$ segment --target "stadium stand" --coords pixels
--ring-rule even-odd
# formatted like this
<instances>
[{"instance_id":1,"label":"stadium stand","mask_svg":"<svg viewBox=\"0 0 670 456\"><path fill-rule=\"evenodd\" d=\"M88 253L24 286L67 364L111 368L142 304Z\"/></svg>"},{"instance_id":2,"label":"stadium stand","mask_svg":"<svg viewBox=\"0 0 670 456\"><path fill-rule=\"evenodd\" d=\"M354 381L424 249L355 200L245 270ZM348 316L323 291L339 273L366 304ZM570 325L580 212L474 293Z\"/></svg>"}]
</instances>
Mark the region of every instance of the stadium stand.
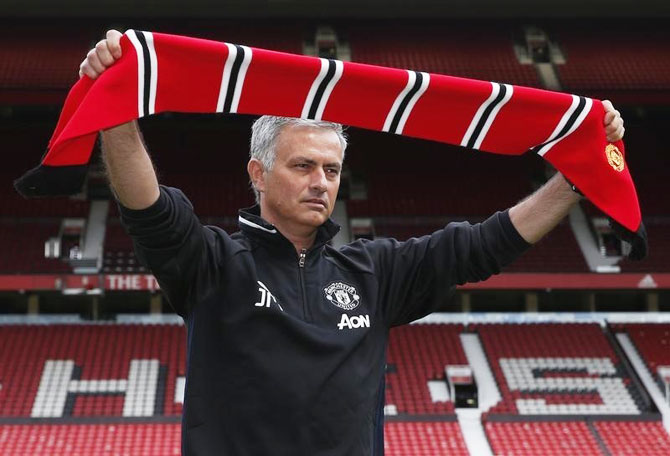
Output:
<instances>
[{"instance_id":1,"label":"stadium stand","mask_svg":"<svg viewBox=\"0 0 670 456\"><path fill-rule=\"evenodd\" d=\"M440 454L469 454L451 400L432 400L428 382L444 381L447 365L468 365L459 336L469 330L478 333L504 400L483 417L485 433L494 454L535 455L539 454L586 455L616 454L666 454L670 444L670 437L658 421L632 419L631 403L641 411L641 401L604 333L597 324L471 324L467 328L461 324L434 323L397 327L391 331L387 357L386 405L396 411L388 414L385 426L386 455L434 456ZM0 453L16 455L82 455L109 452L151 455L179 454L179 422L185 363L185 326L165 323L137 324L111 323L97 324L0 324L0 419ZM668 337L668 325L613 325L613 329L626 329L640 347L639 337L657 340L649 358L663 364L668 357L658 349ZM598 386L597 381L609 380L626 384L627 393L617 398L611 409L588 409L609 402L606 381ZM514 382L523 383L524 361L540 361L527 369L536 379L547 380L544 388L531 385L512 392ZM559 406L548 415L544 409L521 408L514 399L535 398ZM603 415L617 415L623 411L625 416L613 422ZM599 364L612 365L615 371L598 371ZM517 414L545 415L540 421L528 415L521 421ZM510 369L516 373L504 373L515 359L519 362ZM568 380L580 379L581 390ZM585 420L583 416L596 412L597 416ZM40 420L26 425L27 418ZM549 360L560 359L557 367Z\"/></svg>"},{"instance_id":2,"label":"stadium stand","mask_svg":"<svg viewBox=\"0 0 670 456\"><path fill-rule=\"evenodd\" d=\"M63 424L49 425L45 424L27 425L0 425L0 448L4 454L10 454L14 456L82 456L98 454L140 454L144 456L177 456L181 454L181 429L179 424L147 423L137 423L131 424L116 423L106 424L67 425ZM432 456L443 454L465 456L469 454L456 423L410 423L390 422L385 425L385 454L391 456Z\"/></svg>"},{"instance_id":3,"label":"stadium stand","mask_svg":"<svg viewBox=\"0 0 670 456\"><path fill-rule=\"evenodd\" d=\"M376 133L356 131L352 138L347 161L353 173L365 181L368 197L361 200L350 200L347 205L350 216L485 216L509 206L532 191L532 179L542 172L542 161L533 156L507 157L492 154L469 151L459 148L423 141L417 141ZM497 185L504 178L505 185Z\"/></svg>"},{"instance_id":4,"label":"stadium stand","mask_svg":"<svg viewBox=\"0 0 670 456\"><path fill-rule=\"evenodd\" d=\"M5 188L4 191L0 191L0 217L44 218L49 217L63 218L64 217L87 217L90 203L86 200L76 200L67 198L39 199L26 200L19 195L11 188ZM4 172L0 177L5 182L11 182L13 178L16 178L16 174L9 175Z\"/></svg>"},{"instance_id":5,"label":"stadium stand","mask_svg":"<svg viewBox=\"0 0 670 456\"><path fill-rule=\"evenodd\" d=\"M445 454L459 456L465 456L469 454L457 423L453 422L386 422L385 427L385 455L392 456L404 456L409 455L424 456L441 455Z\"/></svg>"},{"instance_id":6,"label":"stadium stand","mask_svg":"<svg viewBox=\"0 0 670 456\"><path fill-rule=\"evenodd\" d=\"M464 25L453 24L447 28L443 25L404 25L402 34L397 33L396 27L385 23L355 25L344 28L344 33L349 39L352 51L352 60L358 62L487 80L498 81L537 87L539 83L533 67L529 65L520 65L514 53L510 28L503 26L498 28L494 25L476 30Z\"/></svg>"},{"instance_id":7,"label":"stadium stand","mask_svg":"<svg viewBox=\"0 0 670 456\"><path fill-rule=\"evenodd\" d=\"M78 69L82 58L95 43L102 38L99 33L110 25L91 21L86 22L62 20L55 24L42 19L25 23L2 22L0 38L5 45L0 50L0 86L3 90L0 94L0 102L8 104L29 105L62 103L69 89L78 79ZM259 20L252 23L241 24L235 21L204 22L195 26L186 21L180 23L155 21L151 29L158 32L187 35L200 38L224 41L292 53L302 53L302 34L299 21L293 28L288 22L280 24ZM117 26L123 33L125 27Z\"/></svg>"},{"instance_id":8,"label":"stadium stand","mask_svg":"<svg viewBox=\"0 0 670 456\"><path fill-rule=\"evenodd\" d=\"M57 235L59 231L60 223L57 219L23 220L0 218L0 249L4 252L0 256L0 273L16 274L21 273L42 273L46 272L57 273L63 273L72 272L68 264L56 259L48 259L44 257L44 243L49 237Z\"/></svg>"},{"instance_id":9,"label":"stadium stand","mask_svg":"<svg viewBox=\"0 0 670 456\"><path fill-rule=\"evenodd\" d=\"M18 456L83 456L108 454L121 455L164 456L181 455L181 430L179 424L141 423L115 423L113 424L87 424L83 425L63 424L0 425L0 449L3 454Z\"/></svg>"},{"instance_id":10,"label":"stadium stand","mask_svg":"<svg viewBox=\"0 0 670 456\"><path fill-rule=\"evenodd\" d=\"M649 237L650 249L648 257L642 262L637 262L624 258L619 264L621 268L622 272L666 272L670 271L670 261L667 260L670 258L670 220L649 218L645 222L645 226Z\"/></svg>"},{"instance_id":11,"label":"stadium stand","mask_svg":"<svg viewBox=\"0 0 670 456\"><path fill-rule=\"evenodd\" d=\"M635 454L653 456L660 456L670 454L670 438L660 422L638 422L600 421L594 423L594 426L604 442L610 454L615 455L630 455Z\"/></svg>"},{"instance_id":12,"label":"stadium stand","mask_svg":"<svg viewBox=\"0 0 670 456\"><path fill-rule=\"evenodd\" d=\"M624 332L628 334L639 354L641 356L653 378L657 381L662 391L665 387L658 373L658 366L670 366L670 325L661 323L657 324L645 323L640 323L634 324L618 324L612 325L613 331Z\"/></svg>"},{"instance_id":13,"label":"stadium stand","mask_svg":"<svg viewBox=\"0 0 670 456\"><path fill-rule=\"evenodd\" d=\"M458 336L463 330L462 325L431 325L402 326L392 329L387 356L387 367L386 404L393 404L399 414L421 415L426 414L454 414L453 401L435 402L431 399L428 382L432 380L445 381L445 366L450 365L466 365L467 361Z\"/></svg>"},{"instance_id":14,"label":"stadium stand","mask_svg":"<svg viewBox=\"0 0 670 456\"><path fill-rule=\"evenodd\" d=\"M553 455L574 455L595 456L603 454L600 449L596 440L589 430L585 422L569 422L485 422L487 436L494 454L522 456Z\"/></svg>"},{"instance_id":15,"label":"stadium stand","mask_svg":"<svg viewBox=\"0 0 670 456\"><path fill-rule=\"evenodd\" d=\"M127 272L144 272L144 267L139 264L135 258L131 239L126 233L117 217L112 217L108 222L106 227L104 249L104 264L103 268L104 272L116 273Z\"/></svg>"},{"instance_id":16,"label":"stadium stand","mask_svg":"<svg viewBox=\"0 0 670 456\"><path fill-rule=\"evenodd\" d=\"M181 414L181 402L175 402L175 390L178 377L185 375L185 328L180 325L136 325L103 324L99 325L14 325L0 326L0 345L4 348L0 353L0 381L2 385L0 392L0 417L51 417L134 416L138 414L127 401L150 400L153 405L148 415L177 416ZM157 378L134 386L135 397L126 393L129 385L121 386L124 382L131 383L130 375L133 370L132 360L157 360L154 368ZM146 410L139 416L146 416ZM56 378L60 381L47 381Z\"/></svg>"},{"instance_id":17,"label":"stadium stand","mask_svg":"<svg viewBox=\"0 0 670 456\"><path fill-rule=\"evenodd\" d=\"M96 36L80 24L75 27L65 28L61 25L17 25L3 24L0 39L4 44L0 50L0 85L3 89L0 93L0 103L25 105L30 104L46 104L63 102L70 87L77 81L79 64L90 48L92 37Z\"/></svg>"},{"instance_id":18,"label":"stadium stand","mask_svg":"<svg viewBox=\"0 0 670 456\"><path fill-rule=\"evenodd\" d=\"M606 36L593 33L593 24L577 22L569 27L562 26L556 28L557 41L564 51L566 63L557 67L564 90L594 96L629 102L656 104L669 102L668 91L670 87L670 56L667 52L670 38L666 28L643 23L631 24L615 36ZM616 53L616 59L602 49L613 48Z\"/></svg>"},{"instance_id":19,"label":"stadium stand","mask_svg":"<svg viewBox=\"0 0 670 456\"><path fill-rule=\"evenodd\" d=\"M475 325L471 329L479 335L502 396L502 402L490 409L489 414L571 415L578 414L639 414L643 405L640 393L635 387L601 328L595 324L548 324L502 325L491 324Z\"/></svg>"}]
</instances>

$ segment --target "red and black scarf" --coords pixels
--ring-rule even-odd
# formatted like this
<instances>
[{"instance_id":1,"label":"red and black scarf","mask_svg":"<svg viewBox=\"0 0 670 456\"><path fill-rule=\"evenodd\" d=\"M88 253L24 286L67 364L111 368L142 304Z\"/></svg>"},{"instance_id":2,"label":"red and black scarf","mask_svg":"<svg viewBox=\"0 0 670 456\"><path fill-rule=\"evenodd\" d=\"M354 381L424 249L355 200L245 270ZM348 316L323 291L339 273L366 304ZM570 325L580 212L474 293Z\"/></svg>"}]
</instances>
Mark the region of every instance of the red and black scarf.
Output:
<instances>
[{"instance_id":1,"label":"red and black scarf","mask_svg":"<svg viewBox=\"0 0 670 456\"><path fill-rule=\"evenodd\" d=\"M501 83L475 80L291 54L183 36L128 30L121 39L122 57L95 81L83 76L72 88L65 102L59 121L40 164L15 182L16 189L25 197L74 194L81 189L98 131L145 116L167 111L205 113L265 114L332 121L352 126L437 141L499 154L514 155L537 153L554 166L592 202L614 220L614 225L639 253L642 247L646 253L646 239L635 187L626 164L623 142L608 143L603 125L604 109L601 101L585 97Z\"/></svg>"}]
</instances>

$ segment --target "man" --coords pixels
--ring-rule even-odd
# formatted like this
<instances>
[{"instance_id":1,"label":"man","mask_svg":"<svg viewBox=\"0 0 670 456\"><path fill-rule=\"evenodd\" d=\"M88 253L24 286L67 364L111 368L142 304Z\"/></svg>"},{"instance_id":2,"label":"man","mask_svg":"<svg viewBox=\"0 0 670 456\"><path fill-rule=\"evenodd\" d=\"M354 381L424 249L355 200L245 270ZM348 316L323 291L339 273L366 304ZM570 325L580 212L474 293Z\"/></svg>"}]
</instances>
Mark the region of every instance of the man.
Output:
<instances>
[{"instance_id":1,"label":"man","mask_svg":"<svg viewBox=\"0 0 670 456\"><path fill-rule=\"evenodd\" d=\"M248 172L259 204L239 212L240 232L231 235L216 227L201 225L181 190L160 186L134 121L102 132L103 151L110 184L118 201L122 220L133 240L138 257L154 274L171 305L185 320L188 332L187 382L182 427L183 454L191 455L383 455L383 417L385 352L389 329L424 316L440 306L456 284L487 279L550 231L580 198L559 173L523 202L478 224L453 223L431 235L401 243L394 240L360 240L336 250L327 244L340 228L330 220L338 191L346 141L339 124L264 116L254 123ZM120 33L111 29L82 62L80 74L95 78L121 56ZM623 136L623 121L608 102L604 124L611 142Z\"/></svg>"}]
</instances>

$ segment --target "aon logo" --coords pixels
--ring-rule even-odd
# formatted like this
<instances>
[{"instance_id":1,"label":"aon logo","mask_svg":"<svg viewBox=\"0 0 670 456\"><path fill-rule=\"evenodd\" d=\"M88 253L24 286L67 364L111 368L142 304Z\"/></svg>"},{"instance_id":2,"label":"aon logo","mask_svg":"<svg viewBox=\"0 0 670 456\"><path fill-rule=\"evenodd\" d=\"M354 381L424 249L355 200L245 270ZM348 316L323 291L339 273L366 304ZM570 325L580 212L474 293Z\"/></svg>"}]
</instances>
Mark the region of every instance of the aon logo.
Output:
<instances>
[{"instance_id":1,"label":"aon logo","mask_svg":"<svg viewBox=\"0 0 670 456\"><path fill-rule=\"evenodd\" d=\"M370 320L369 315L365 315L353 316L350 317L346 314L342 314L341 322L337 325L340 331L345 328L350 329L359 328L363 327L368 328L370 327Z\"/></svg>"}]
</instances>

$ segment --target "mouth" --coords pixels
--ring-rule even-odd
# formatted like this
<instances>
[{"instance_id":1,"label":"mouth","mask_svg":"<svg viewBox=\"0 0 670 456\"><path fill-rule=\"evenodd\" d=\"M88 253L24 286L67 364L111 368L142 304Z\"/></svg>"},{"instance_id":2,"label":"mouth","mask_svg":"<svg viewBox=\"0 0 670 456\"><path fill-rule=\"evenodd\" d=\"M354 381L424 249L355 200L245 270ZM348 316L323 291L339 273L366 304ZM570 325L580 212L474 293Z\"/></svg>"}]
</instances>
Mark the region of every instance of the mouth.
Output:
<instances>
[{"instance_id":1,"label":"mouth","mask_svg":"<svg viewBox=\"0 0 670 456\"><path fill-rule=\"evenodd\" d=\"M326 209L327 205L324 200L318 199L319 198L316 198L312 199L304 200L303 203L305 203L316 208L322 209Z\"/></svg>"}]
</instances>

